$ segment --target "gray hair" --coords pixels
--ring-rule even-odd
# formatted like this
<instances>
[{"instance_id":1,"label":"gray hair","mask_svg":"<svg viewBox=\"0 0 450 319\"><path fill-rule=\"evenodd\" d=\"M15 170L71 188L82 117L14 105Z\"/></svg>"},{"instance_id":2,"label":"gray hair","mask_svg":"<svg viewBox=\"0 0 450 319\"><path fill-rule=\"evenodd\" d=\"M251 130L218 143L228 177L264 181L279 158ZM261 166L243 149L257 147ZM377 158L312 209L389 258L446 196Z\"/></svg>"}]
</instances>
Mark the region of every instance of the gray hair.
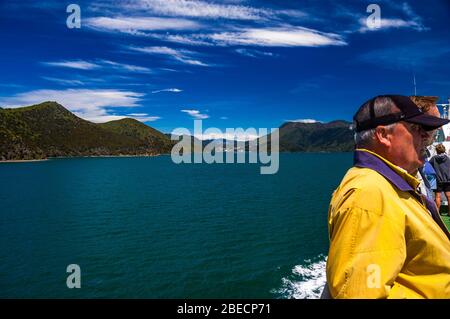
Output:
<instances>
[{"instance_id":1,"label":"gray hair","mask_svg":"<svg viewBox=\"0 0 450 319\"><path fill-rule=\"evenodd\" d=\"M388 97L379 97L375 99L374 108L374 112L376 117L378 117L394 113L400 111L396 106L392 99ZM375 139L375 128L359 132L355 132L354 137L355 143L357 147L369 147ZM356 121L360 122L370 119L370 104L371 103L367 102L360 108L355 116ZM395 127L397 123L392 124L385 126L388 131L390 131ZM356 122L353 122L353 127L356 127Z\"/></svg>"}]
</instances>

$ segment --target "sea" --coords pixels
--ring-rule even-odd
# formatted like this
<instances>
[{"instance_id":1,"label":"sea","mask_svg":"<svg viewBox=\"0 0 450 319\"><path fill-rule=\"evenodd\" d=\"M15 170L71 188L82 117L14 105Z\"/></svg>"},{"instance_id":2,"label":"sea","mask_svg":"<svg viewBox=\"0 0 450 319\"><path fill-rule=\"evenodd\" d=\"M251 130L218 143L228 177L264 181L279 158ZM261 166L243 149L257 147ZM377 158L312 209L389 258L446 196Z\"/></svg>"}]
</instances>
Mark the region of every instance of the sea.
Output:
<instances>
[{"instance_id":1,"label":"sea","mask_svg":"<svg viewBox=\"0 0 450 319\"><path fill-rule=\"evenodd\" d=\"M271 175L260 175L260 164L241 163L237 164L175 164L170 156L50 159L44 162L0 163L0 298L269 298L273 299L304 298L319 298L325 279L325 266L328 249L327 212L332 193L352 163L352 153L281 153L278 173Z\"/></svg>"}]
</instances>

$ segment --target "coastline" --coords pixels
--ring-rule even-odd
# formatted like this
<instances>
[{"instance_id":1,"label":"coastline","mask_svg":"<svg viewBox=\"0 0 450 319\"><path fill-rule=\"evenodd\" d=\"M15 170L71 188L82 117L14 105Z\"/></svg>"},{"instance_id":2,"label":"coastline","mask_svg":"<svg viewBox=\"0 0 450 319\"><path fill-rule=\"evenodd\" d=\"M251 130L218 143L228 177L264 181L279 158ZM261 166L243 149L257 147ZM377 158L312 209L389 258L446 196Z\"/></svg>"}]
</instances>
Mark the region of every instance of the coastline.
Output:
<instances>
[{"instance_id":1,"label":"coastline","mask_svg":"<svg viewBox=\"0 0 450 319\"><path fill-rule=\"evenodd\" d=\"M130 158L139 157L143 158L150 157L154 157L166 155L170 155L170 153L160 153L162 154L144 155L98 155L76 156L66 156L50 157L42 159L18 160L0 160L0 163L20 163L35 162L39 162L46 161L54 159L62 159L85 158ZM332 151L302 152L280 151L279 154L298 154L296 153L305 154L322 154L343 153L350 153L345 151L336 152Z\"/></svg>"},{"instance_id":2,"label":"coastline","mask_svg":"<svg viewBox=\"0 0 450 319\"><path fill-rule=\"evenodd\" d=\"M163 154L156 154L152 155L97 155L77 156L64 156L52 157L48 157L48 159L61 159L80 158L113 158L132 157L154 157L162 155Z\"/></svg>"},{"instance_id":3,"label":"coastline","mask_svg":"<svg viewBox=\"0 0 450 319\"><path fill-rule=\"evenodd\" d=\"M49 159L47 158L43 159L39 159L23 160L0 160L0 163L16 163L33 162L37 162L46 161Z\"/></svg>"},{"instance_id":4,"label":"coastline","mask_svg":"<svg viewBox=\"0 0 450 319\"><path fill-rule=\"evenodd\" d=\"M50 157L42 159L19 160L0 160L0 163L20 163L33 162L37 162L46 161L54 159L62 159L83 158L112 158L133 157L154 157L159 156L165 154L155 154L153 155L100 155L78 156L68 156Z\"/></svg>"}]
</instances>

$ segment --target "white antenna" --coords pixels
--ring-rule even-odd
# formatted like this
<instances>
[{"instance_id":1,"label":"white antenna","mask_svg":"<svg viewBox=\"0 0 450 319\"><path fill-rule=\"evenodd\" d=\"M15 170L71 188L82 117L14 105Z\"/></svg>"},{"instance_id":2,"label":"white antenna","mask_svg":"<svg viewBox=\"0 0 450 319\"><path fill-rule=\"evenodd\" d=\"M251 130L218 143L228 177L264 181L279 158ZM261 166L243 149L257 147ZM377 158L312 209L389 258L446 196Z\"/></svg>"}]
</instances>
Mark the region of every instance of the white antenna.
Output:
<instances>
[{"instance_id":1,"label":"white antenna","mask_svg":"<svg viewBox=\"0 0 450 319\"><path fill-rule=\"evenodd\" d=\"M414 88L414 96L417 96L416 82L415 73L413 73Z\"/></svg>"}]
</instances>

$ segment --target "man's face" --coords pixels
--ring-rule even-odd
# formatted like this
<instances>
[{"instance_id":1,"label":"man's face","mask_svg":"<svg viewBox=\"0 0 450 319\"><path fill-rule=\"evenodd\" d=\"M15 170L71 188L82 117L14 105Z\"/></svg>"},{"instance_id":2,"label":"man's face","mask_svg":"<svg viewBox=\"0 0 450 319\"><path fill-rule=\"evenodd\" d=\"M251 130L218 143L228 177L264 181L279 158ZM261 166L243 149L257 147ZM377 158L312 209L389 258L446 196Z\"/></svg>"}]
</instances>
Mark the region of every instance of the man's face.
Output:
<instances>
[{"instance_id":1,"label":"man's face","mask_svg":"<svg viewBox=\"0 0 450 319\"><path fill-rule=\"evenodd\" d=\"M413 173L424 164L426 156L426 148L429 144L429 135L430 133L422 129L419 125L405 122L400 122L392 129L391 136L390 161L406 170L409 173Z\"/></svg>"}]
</instances>

